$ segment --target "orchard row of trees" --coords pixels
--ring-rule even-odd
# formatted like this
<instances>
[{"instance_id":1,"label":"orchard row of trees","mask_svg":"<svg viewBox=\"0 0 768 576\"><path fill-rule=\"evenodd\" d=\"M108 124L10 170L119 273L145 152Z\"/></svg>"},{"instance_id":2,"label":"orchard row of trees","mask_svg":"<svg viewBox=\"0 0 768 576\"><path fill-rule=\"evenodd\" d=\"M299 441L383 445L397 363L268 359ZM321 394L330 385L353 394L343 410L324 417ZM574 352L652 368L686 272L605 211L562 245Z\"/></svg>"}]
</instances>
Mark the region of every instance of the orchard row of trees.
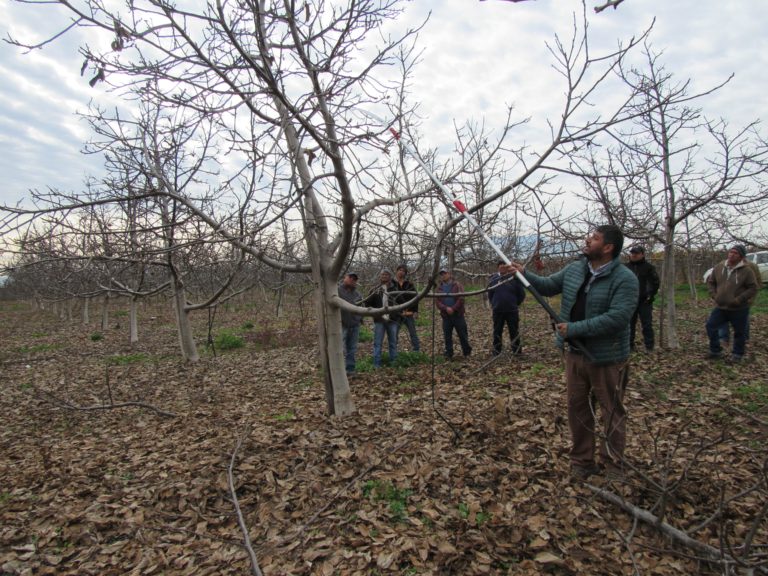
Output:
<instances>
[{"instance_id":1,"label":"orchard row of trees","mask_svg":"<svg viewBox=\"0 0 768 576\"><path fill-rule=\"evenodd\" d=\"M106 176L87 182L81 191L32 190L30 206L3 208L2 232L14 255L8 267L9 283L41 298L82 298L118 293L132 299L132 327L138 299L161 293L171 295L183 356L191 361L198 359L188 314L215 305L260 283L278 289L298 278L309 278L313 289L328 411L341 415L354 411L342 357L340 309L371 315L378 311L353 307L338 297L336 284L345 270L406 262L426 280L419 298L427 294L440 267L487 265L496 258L478 234L465 228L434 182L394 142L382 117L419 149L422 160L468 207L483 229L513 258L526 259L536 237L542 255L563 256L594 223L615 222L631 237L664 250L665 289L673 290L676 250L719 244L733 237L768 243L756 227L766 215L766 143L753 124L733 131L724 121L707 121L695 102L710 92L694 93L664 69L648 43L648 31L607 53L591 53L585 5L569 40L556 39L550 46L554 66L563 78L562 110L550 123L548 142L537 149L514 141L527 120L516 118L511 106L504 125L489 127L470 121L456 128L454 155L446 159L420 146L418 103L412 103L408 84L418 69L418 26L393 38L382 33L386 23L401 16L402 0L315 1L211 0L183 7L161 0L133 0L124 13L96 0L43 2L33 10L60 8L75 25L98 39L110 36L110 50L81 49L95 86L107 86L126 98L121 110L92 109L88 117L94 135L86 151L103 156ZM675 346L674 298L666 298L667 345ZM563 181L578 188L578 214L563 201ZM17 46L43 47L51 38L36 45L17 39Z\"/></svg>"}]
</instances>

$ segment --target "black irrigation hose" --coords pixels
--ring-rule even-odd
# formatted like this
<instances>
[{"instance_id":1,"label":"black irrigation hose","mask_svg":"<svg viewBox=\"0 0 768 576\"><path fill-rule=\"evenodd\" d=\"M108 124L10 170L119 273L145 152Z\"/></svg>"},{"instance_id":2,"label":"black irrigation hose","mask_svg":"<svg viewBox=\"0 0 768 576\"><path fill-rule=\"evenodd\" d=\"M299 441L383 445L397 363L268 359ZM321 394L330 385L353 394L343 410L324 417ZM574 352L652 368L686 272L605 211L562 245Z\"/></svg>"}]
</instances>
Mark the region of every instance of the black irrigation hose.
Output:
<instances>
[{"instance_id":1,"label":"black irrigation hose","mask_svg":"<svg viewBox=\"0 0 768 576\"><path fill-rule=\"evenodd\" d=\"M435 391L436 386L435 373L435 351L436 341L435 337L436 313L436 298L432 303L432 320L431 333L432 337L431 352L431 391L432 405L433 409L442 421L443 420L453 433L453 441L456 445L461 437L459 430L441 413L436 404Z\"/></svg>"}]
</instances>

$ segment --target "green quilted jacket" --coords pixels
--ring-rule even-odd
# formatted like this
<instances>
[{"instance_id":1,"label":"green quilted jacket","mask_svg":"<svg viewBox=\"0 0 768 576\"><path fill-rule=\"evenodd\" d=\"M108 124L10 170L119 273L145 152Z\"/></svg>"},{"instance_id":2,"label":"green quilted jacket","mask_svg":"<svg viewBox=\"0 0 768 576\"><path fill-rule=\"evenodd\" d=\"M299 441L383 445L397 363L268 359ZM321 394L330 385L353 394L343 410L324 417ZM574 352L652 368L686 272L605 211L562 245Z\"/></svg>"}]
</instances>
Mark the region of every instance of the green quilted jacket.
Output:
<instances>
[{"instance_id":1,"label":"green quilted jacket","mask_svg":"<svg viewBox=\"0 0 768 576\"><path fill-rule=\"evenodd\" d=\"M568 265L558 272L546 277L541 277L526 271L525 276L533 286L544 296L553 296L562 293L560 318L569 323L567 336L579 339L594 356L596 364L607 364L621 362L629 357L629 330L630 320L637 306L639 288L637 278L617 257L608 266L593 282L586 296L586 309L585 320L570 323L570 314L576 299L577 293L589 272L586 260L582 258ZM563 348L563 338L557 333L556 342L558 347Z\"/></svg>"}]
</instances>

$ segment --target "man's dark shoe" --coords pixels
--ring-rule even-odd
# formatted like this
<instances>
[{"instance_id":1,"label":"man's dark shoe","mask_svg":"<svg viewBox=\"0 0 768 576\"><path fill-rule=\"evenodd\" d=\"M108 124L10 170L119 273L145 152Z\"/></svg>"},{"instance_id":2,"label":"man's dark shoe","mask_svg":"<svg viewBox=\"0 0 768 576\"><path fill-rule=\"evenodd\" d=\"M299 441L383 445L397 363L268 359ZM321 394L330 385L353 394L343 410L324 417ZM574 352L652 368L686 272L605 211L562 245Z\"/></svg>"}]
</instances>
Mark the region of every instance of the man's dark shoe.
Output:
<instances>
[{"instance_id":1,"label":"man's dark shoe","mask_svg":"<svg viewBox=\"0 0 768 576\"><path fill-rule=\"evenodd\" d=\"M743 358L744 357L739 355L733 354L731 354L725 361L729 364L737 364L741 362Z\"/></svg>"},{"instance_id":2,"label":"man's dark shoe","mask_svg":"<svg viewBox=\"0 0 768 576\"><path fill-rule=\"evenodd\" d=\"M599 473L599 469L597 465L593 464L585 466L573 464L570 472L572 478L583 481L586 480L591 476Z\"/></svg>"},{"instance_id":3,"label":"man's dark shoe","mask_svg":"<svg viewBox=\"0 0 768 576\"><path fill-rule=\"evenodd\" d=\"M620 482L625 479L625 474L622 468L613 464L609 464L605 466L603 474L606 480Z\"/></svg>"},{"instance_id":4,"label":"man's dark shoe","mask_svg":"<svg viewBox=\"0 0 768 576\"><path fill-rule=\"evenodd\" d=\"M722 359L723 355L722 352L709 352L706 357L709 360L717 360Z\"/></svg>"}]
</instances>

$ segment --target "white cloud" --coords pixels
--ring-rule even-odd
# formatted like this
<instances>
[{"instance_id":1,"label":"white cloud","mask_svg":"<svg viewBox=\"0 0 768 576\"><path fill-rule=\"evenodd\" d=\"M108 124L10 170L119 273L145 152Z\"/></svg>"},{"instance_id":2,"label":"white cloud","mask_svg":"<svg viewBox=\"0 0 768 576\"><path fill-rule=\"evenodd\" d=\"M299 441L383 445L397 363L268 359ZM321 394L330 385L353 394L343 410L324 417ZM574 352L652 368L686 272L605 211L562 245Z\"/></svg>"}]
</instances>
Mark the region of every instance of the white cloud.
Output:
<instances>
[{"instance_id":1,"label":"white cloud","mask_svg":"<svg viewBox=\"0 0 768 576\"><path fill-rule=\"evenodd\" d=\"M539 141L548 135L546 119L557 119L564 90L545 45L557 33L567 38L572 28L573 12L581 9L577 0L544 0L516 3L494 0L420 0L409 3L403 17L389 26L393 34L419 22L431 9L433 17L419 36L424 58L412 83L413 98L424 116L422 147L438 147L440 154L449 159L453 146L453 125L474 117L495 128L505 119L507 104L515 104L518 119L531 116L531 124L521 129L514 144ZM655 49L664 51L663 61L681 82L691 76L694 90L703 90L735 73L735 79L720 92L702 102L707 116L726 116L734 126L742 125L763 114L766 90L765 66L768 41L762 29L768 20L768 2L723 2L712 0L625 0L618 9L591 14L595 0L588 0L589 18L595 54L615 47L618 38L627 38L642 31L656 15L657 23L650 39ZM89 100L95 97L101 102L115 102L102 86L92 90L79 74L81 59L76 47L81 38L74 34L27 56L8 44L0 46L0 71L4 79L0 93L0 166L4 179L0 201L14 202L30 189L54 185L70 190L81 186L85 174L99 170L94 158L79 155L88 129L74 114L86 111ZM33 7L4 2L0 4L0 34L43 39L57 22L42 6Z\"/></svg>"}]
</instances>

